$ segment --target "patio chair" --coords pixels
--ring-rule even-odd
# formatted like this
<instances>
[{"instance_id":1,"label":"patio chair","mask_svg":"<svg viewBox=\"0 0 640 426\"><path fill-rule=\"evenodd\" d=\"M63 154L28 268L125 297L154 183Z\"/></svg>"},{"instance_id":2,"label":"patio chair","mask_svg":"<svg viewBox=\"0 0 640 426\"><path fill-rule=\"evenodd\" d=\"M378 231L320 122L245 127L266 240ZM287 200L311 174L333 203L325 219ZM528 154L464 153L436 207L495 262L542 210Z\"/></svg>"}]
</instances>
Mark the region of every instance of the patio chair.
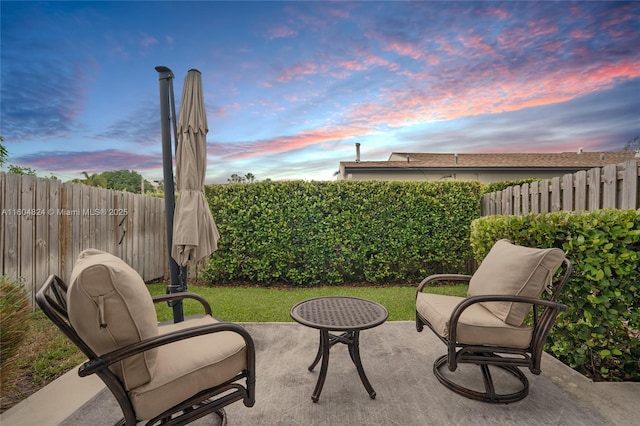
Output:
<instances>
[{"instance_id":1,"label":"patio chair","mask_svg":"<svg viewBox=\"0 0 640 426\"><path fill-rule=\"evenodd\" d=\"M556 248L540 249L515 245L506 240L498 240L473 275L439 274L427 277L419 285L416 297L416 329L421 333L424 325L428 326L447 347L447 353L436 360L433 367L434 374L445 387L465 397L490 403L508 403L518 401L526 397L529 391L529 381L520 368L527 367L535 376L541 373L541 357L547 336L559 312L567 308L557 301L559 293L572 271L572 265L561 250ZM425 286L456 281L469 282L467 298L423 293ZM480 367L483 387L475 374L471 377L465 372L456 371L459 364L474 364ZM491 373L490 366L498 369L493 372L505 371L510 374L495 374L501 384L498 390ZM442 371L445 365L454 373Z\"/></svg>"},{"instance_id":2,"label":"patio chair","mask_svg":"<svg viewBox=\"0 0 640 426\"><path fill-rule=\"evenodd\" d=\"M192 293L177 293L151 297L141 277L126 263L113 255L93 249L82 251L74 267L68 287L58 276L50 275L36 295L36 300L41 309L89 359L78 369L81 378L95 373L102 379L119 404L124 416L117 425L135 425L146 420L146 425L159 424L172 425L185 424L214 412L221 417L222 424L227 423L223 407L241 399L246 407L253 407L255 399L255 352L253 340L246 330L237 324L220 322L212 317L211 308L205 300ZM161 325L157 323L154 303L185 299L194 299L201 303L206 314L187 318L184 322Z\"/></svg>"}]
</instances>

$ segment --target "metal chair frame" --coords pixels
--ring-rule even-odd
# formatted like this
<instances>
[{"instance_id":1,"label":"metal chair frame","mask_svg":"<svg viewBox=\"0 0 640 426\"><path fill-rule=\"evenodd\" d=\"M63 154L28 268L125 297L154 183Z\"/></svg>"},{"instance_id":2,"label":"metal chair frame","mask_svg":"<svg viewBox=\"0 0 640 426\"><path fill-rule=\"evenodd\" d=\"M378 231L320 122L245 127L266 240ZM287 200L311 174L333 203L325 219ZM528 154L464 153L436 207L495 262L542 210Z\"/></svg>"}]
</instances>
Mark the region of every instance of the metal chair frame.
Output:
<instances>
[{"instance_id":1,"label":"metal chair frame","mask_svg":"<svg viewBox=\"0 0 640 426\"><path fill-rule=\"evenodd\" d=\"M469 297L457 305L450 317L448 337L440 336L429 321L416 311L416 330L421 333L425 325L431 329L447 347L447 352L436 360L433 367L434 374L444 386L459 394L468 398L491 403L508 403L521 400L528 395L529 381L519 367L528 367L532 374L539 375L541 372L541 359L546 340L559 312L567 309L566 305L556 302L560 292L572 272L572 263L566 258L563 263L563 271L559 277L553 281L547 292L547 299L505 295L488 295ZM464 310L474 304L489 301L499 301L527 303L533 305L532 318L533 333L529 346L525 349L512 347L483 345L469 345L457 342L457 323ZM455 371L461 363L475 364L480 367L485 390L481 392L462 386L443 374L441 370L445 364L450 371ZM519 380L521 385L518 391L506 394L499 394L496 389L488 366L494 366L509 372ZM469 282L472 276L459 274L435 274L424 279L419 285L416 296L428 285L440 282Z\"/></svg>"},{"instance_id":2,"label":"metal chair frame","mask_svg":"<svg viewBox=\"0 0 640 426\"><path fill-rule=\"evenodd\" d=\"M232 331L242 336L246 346L246 362L247 368L228 381L205 390L178 404L169 408L155 418L147 421L146 425L162 424L167 426L186 424L211 413L217 413L221 418L224 425L226 422L223 407L241 399L246 407L252 407L255 402L255 348L253 340L247 331L239 325L230 323L219 323L189 328L165 334L136 343L99 356L95 354L76 332L69 321L67 310L66 295L68 287L57 275L50 275L36 294L36 302L51 321L87 356L88 360L79 368L78 373L81 378L95 373L105 384L114 396L123 412L123 418L115 425L137 425L138 420L124 384L108 367L129 357L166 344L202 335L224 331ZM182 292L151 297L155 303L193 299L201 303L207 315L212 315L212 310L206 300L193 293Z\"/></svg>"}]
</instances>

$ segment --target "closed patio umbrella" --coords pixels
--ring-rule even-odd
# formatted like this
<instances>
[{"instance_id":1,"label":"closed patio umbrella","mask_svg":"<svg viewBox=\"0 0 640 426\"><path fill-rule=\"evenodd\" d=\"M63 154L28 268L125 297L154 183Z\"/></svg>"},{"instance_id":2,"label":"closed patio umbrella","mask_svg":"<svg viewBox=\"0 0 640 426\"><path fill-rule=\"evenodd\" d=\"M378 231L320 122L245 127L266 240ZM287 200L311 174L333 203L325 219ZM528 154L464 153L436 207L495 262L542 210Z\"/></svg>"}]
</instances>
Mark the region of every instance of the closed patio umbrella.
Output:
<instances>
[{"instance_id":1,"label":"closed patio umbrella","mask_svg":"<svg viewBox=\"0 0 640 426\"><path fill-rule=\"evenodd\" d=\"M213 253L217 248L219 234L203 192L203 188L207 161L206 142L206 136L208 129L206 114L203 97L201 73L197 70L193 69L187 73L184 83L177 128L176 171L176 180L178 192L173 225L173 241L171 254L178 264L183 266L190 262L195 263Z\"/></svg>"}]
</instances>

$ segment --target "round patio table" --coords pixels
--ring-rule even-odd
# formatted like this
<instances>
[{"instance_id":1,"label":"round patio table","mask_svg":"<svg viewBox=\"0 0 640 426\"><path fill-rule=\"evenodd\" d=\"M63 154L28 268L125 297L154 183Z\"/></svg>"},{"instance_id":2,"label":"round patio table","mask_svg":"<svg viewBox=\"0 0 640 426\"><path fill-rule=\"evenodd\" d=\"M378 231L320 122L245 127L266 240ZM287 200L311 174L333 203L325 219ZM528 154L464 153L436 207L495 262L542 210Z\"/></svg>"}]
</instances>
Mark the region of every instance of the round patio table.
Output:
<instances>
[{"instance_id":1,"label":"round patio table","mask_svg":"<svg viewBox=\"0 0 640 426\"><path fill-rule=\"evenodd\" d=\"M370 397L374 399L376 394L365 373L361 362L359 346L359 331L375 327L385 322L388 317L388 312L385 307L375 302L361 298L338 296L330 296L309 299L296 304L291 308L290 315L297 323L320 330L320 339L318 351L316 357L308 368L311 372L321 359L322 360L320 372L316 386L311 398L314 402L318 402L326 377L328 366L330 348L339 342L347 345L351 359L355 365L361 380ZM333 334L329 331L344 332L341 334Z\"/></svg>"}]
</instances>

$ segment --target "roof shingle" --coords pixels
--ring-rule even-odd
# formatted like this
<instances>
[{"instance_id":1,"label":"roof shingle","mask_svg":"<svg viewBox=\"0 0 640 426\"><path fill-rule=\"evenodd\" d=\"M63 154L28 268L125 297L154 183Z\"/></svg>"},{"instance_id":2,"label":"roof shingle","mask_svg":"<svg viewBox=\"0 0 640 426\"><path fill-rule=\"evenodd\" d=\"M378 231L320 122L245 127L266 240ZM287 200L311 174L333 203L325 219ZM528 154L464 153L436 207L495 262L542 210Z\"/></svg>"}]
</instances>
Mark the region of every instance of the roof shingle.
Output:
<instances>
[{"instance_id":1,"label":"roof shingle","mask_svg":"<svg viewBox=\"0 0 640 426\"><path fill-rule=\"evenodd\" d=\"M481 153L477 154L463 153L458 154L448 153L405 153L393 152L390 156L388 161L352 162L342 162L343 165L350 167L400 167L405 168L410 167L459 168L488 168L503 167L507 168L556 167L583 167L587 168L602 167L608 164L617 164L634 158L636 154L634 151L622 151L612 152L590 152L534 153Z\"/></svg>"}]
</instances>

